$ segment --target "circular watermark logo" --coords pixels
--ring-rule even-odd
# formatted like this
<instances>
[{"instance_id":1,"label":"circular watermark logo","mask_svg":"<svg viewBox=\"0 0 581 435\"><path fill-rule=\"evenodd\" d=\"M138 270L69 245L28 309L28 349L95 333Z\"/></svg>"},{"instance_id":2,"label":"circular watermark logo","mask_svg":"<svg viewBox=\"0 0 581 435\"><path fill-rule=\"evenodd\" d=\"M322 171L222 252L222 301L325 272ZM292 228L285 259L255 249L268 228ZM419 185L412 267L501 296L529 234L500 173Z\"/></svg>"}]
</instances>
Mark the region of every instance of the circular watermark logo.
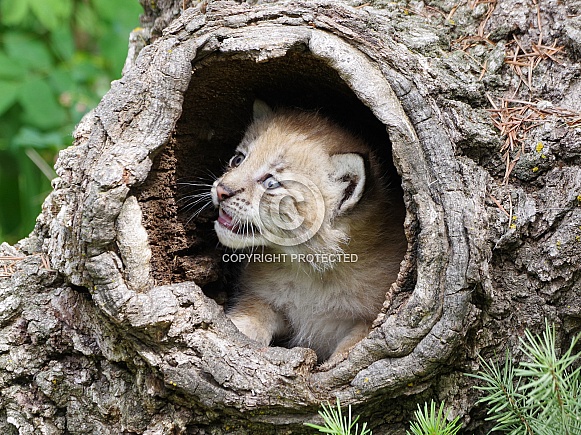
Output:
<instances>
[{"instance_id":1,"label":"circular watermark logo","mask_svg":"<svg viewBox=\"0 0 581 435\"><path fill-rule=\"evenodd\" d=\"M265 190L260 199L259 206L260 230L263 237L271 243L282 246L295 246L310 240L319 230L324 220L325 214L325 203L321 191L314 182L307 177L299 174L285 174L281 177L277 177L280 187Z\"/></svg>"}]
</instances>

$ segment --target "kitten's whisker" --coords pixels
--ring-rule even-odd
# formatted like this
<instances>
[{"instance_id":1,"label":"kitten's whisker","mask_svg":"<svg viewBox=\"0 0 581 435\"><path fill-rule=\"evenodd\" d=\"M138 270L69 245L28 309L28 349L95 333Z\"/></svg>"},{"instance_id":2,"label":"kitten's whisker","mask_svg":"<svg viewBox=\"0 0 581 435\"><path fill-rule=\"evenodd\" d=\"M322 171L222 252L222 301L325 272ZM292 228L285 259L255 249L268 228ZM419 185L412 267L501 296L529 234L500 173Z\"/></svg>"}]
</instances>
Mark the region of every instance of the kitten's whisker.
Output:
<instances>
[{"instance_id":1,"label":"kitten's whisker","mask_svg":"<svg viewBox=\"0 0 581 435\"><path fill-rule=\"evenodd\" d=\"M190 210L200 203L206 202L207 205L211 204L213 203L206 198L200 198L194 201L190 202L189 202L179 207L183 210L181 211L186 211Z\"/></svg>"},{"instance_id":2,"label":"kitten's whisker","mask_svg":"<svg viewBox=\"0 0 581 435\"><path fill-rule=\"evenodd\" d=\"M197 193L189 195L182 196L179 200L185 200L197 198L206 198L211 199L212 196L211 193L207 192L200 192L202 193Z\"/></svg>"},{"instance_id":3,"label":"kitten's whisker","mask_svg":"<svg viewBox=\"0 0 581 435\"><path fill-rule=\"evenodd\" d=\"M198 217L208 206L212 205L212 203L207 203L203 205L203 206L190 216L186 222L187 223L189 224L192 220Z\"/></svg>"},{"instance_id":4,"label":"kitten's whisker","mask_svg":"<svg viewBox=\"0 0 581 435\"><path fill-rule=\"evenodd\" d=\"M215 180L219 177L217 176L208 168L204 168L205 171L207 175L208 175L214 180Z\"/></svg>"},{"instance_id":5,"label":"kitten's whisker","mask_svg":"<svg viewBox=\"0 0 581 435\"><path fill-rule=\"evenodd\" d=\"M192 194L194 195L190 195L179 198L176 201L176 203L193 200L211 200L211 194Z\"/></svg>"},{"instance_id":6,"label":"kitten's whisker","mask_svg":"<svg viewBox=\"0 0 581 435\"><path fill-rule=\"evenodd\" d=\"M177 185L182 186L186 186L191 187L189 186L196 187L206 187L211 188L213 185L213 183L202 183L184 182L179 182L181 183L176 183Z\"/></svg>"}]
</instances>

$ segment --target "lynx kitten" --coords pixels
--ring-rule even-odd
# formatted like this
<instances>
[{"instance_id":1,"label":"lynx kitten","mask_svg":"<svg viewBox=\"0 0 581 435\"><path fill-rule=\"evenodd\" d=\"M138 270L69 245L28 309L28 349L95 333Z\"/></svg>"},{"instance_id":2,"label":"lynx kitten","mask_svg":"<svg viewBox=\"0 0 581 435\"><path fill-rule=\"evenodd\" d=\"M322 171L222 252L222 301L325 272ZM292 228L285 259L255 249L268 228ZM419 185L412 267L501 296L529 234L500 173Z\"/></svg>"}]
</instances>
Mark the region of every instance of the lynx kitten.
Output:
<instances>
[{"instance_id":1,"label":"lynx kitten","mask_svg":"<svg viewBox=\"0 0 581 435\"><path fill-rule=\"evenodd\" d=\"M224 175L215 181L211 190L213 203L220 210L214 228L221 243L240 252L253 252L252 256L236 255L250 260L243 266L240 278L240 292L227 314L240 331L263 345L269 345L273 339L287 340L290 346L310 347L316 351L319 361L339 361L359 341L366 336L384 301L387 289L396 278L405 249L401 212L390 199L391 193L384 185L378 165L367 144L318 114L293 110L272 110L258 99L254 104L254 119L232 158Z\"/></svg>"}]
</instances>

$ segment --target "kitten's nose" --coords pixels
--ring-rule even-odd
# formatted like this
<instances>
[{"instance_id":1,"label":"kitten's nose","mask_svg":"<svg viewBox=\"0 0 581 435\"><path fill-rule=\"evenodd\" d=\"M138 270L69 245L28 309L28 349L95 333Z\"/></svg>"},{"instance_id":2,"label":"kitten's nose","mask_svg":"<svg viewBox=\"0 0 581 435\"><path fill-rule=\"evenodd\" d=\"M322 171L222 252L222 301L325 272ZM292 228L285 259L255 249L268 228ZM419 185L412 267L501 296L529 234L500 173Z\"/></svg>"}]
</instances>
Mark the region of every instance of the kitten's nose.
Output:
<instances>
[{"instance_id":1,"label":"kitten's nose","mask_svg":"<svg viewBox=\"0 0 581 435\"><path fill-rule=\"evenodd\" d=\"M228 198L232 196L233 194L232 190L222 184L218 184L216 187L216 192L218 200L218 202L221 202Z\"/></svg>"}]
</instances>

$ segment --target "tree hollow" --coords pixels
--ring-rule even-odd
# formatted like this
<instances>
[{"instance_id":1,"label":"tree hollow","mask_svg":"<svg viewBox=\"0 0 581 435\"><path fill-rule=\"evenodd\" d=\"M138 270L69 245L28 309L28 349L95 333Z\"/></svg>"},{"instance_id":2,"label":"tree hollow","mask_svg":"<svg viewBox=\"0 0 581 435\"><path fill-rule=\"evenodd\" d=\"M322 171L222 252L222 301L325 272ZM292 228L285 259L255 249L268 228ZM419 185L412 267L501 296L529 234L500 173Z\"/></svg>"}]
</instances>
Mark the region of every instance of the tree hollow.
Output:
<instances>
[{"instance_id":1,"label":"tree hollow","mask_svg":"<svg viewBox=\"0 0 581 435\"><path fill-rule=\"evenodd\" d=\"M115 83L98 108L83 120L76 133L76 146L64 151L56 168L60 177L50 200L55 225L46 225L50 234L47 244L54 266L74 284L89 287L94 301L127 336L142 357L160 374L166 385L196 404L206 407L228 407L257 412L248 418L260 421L269 410L287 423L296 417L279 412L281 408L312 412L317 403L339 397L345 404L366 402L380 395L385 398L421 391L454 354L478 312L471 302L473 291L488 291L484 211L484 173L471 162L455 157L449 126L443 124L440 109L424 88L427 76L416 56L381 31L382 21L356 9L324 2L250 6L211 2L205 14L190 8L153 44L144 48L123 79ZM217 303L203 293L219 297L224 270L212 235L210 218L203 214L191 221L189 211L178 207L183 194L180 186L208 170L218 174L250 121L252 101L257 97L271 104L321 110L370 142L382 154L394 181L401 186L407 213L405 225L409 246L399 277L371 334L357 345L342 363L327 371L317 370L314 353L309 349L259 348L236 330Z\"/></svg>"}]
</instances>

